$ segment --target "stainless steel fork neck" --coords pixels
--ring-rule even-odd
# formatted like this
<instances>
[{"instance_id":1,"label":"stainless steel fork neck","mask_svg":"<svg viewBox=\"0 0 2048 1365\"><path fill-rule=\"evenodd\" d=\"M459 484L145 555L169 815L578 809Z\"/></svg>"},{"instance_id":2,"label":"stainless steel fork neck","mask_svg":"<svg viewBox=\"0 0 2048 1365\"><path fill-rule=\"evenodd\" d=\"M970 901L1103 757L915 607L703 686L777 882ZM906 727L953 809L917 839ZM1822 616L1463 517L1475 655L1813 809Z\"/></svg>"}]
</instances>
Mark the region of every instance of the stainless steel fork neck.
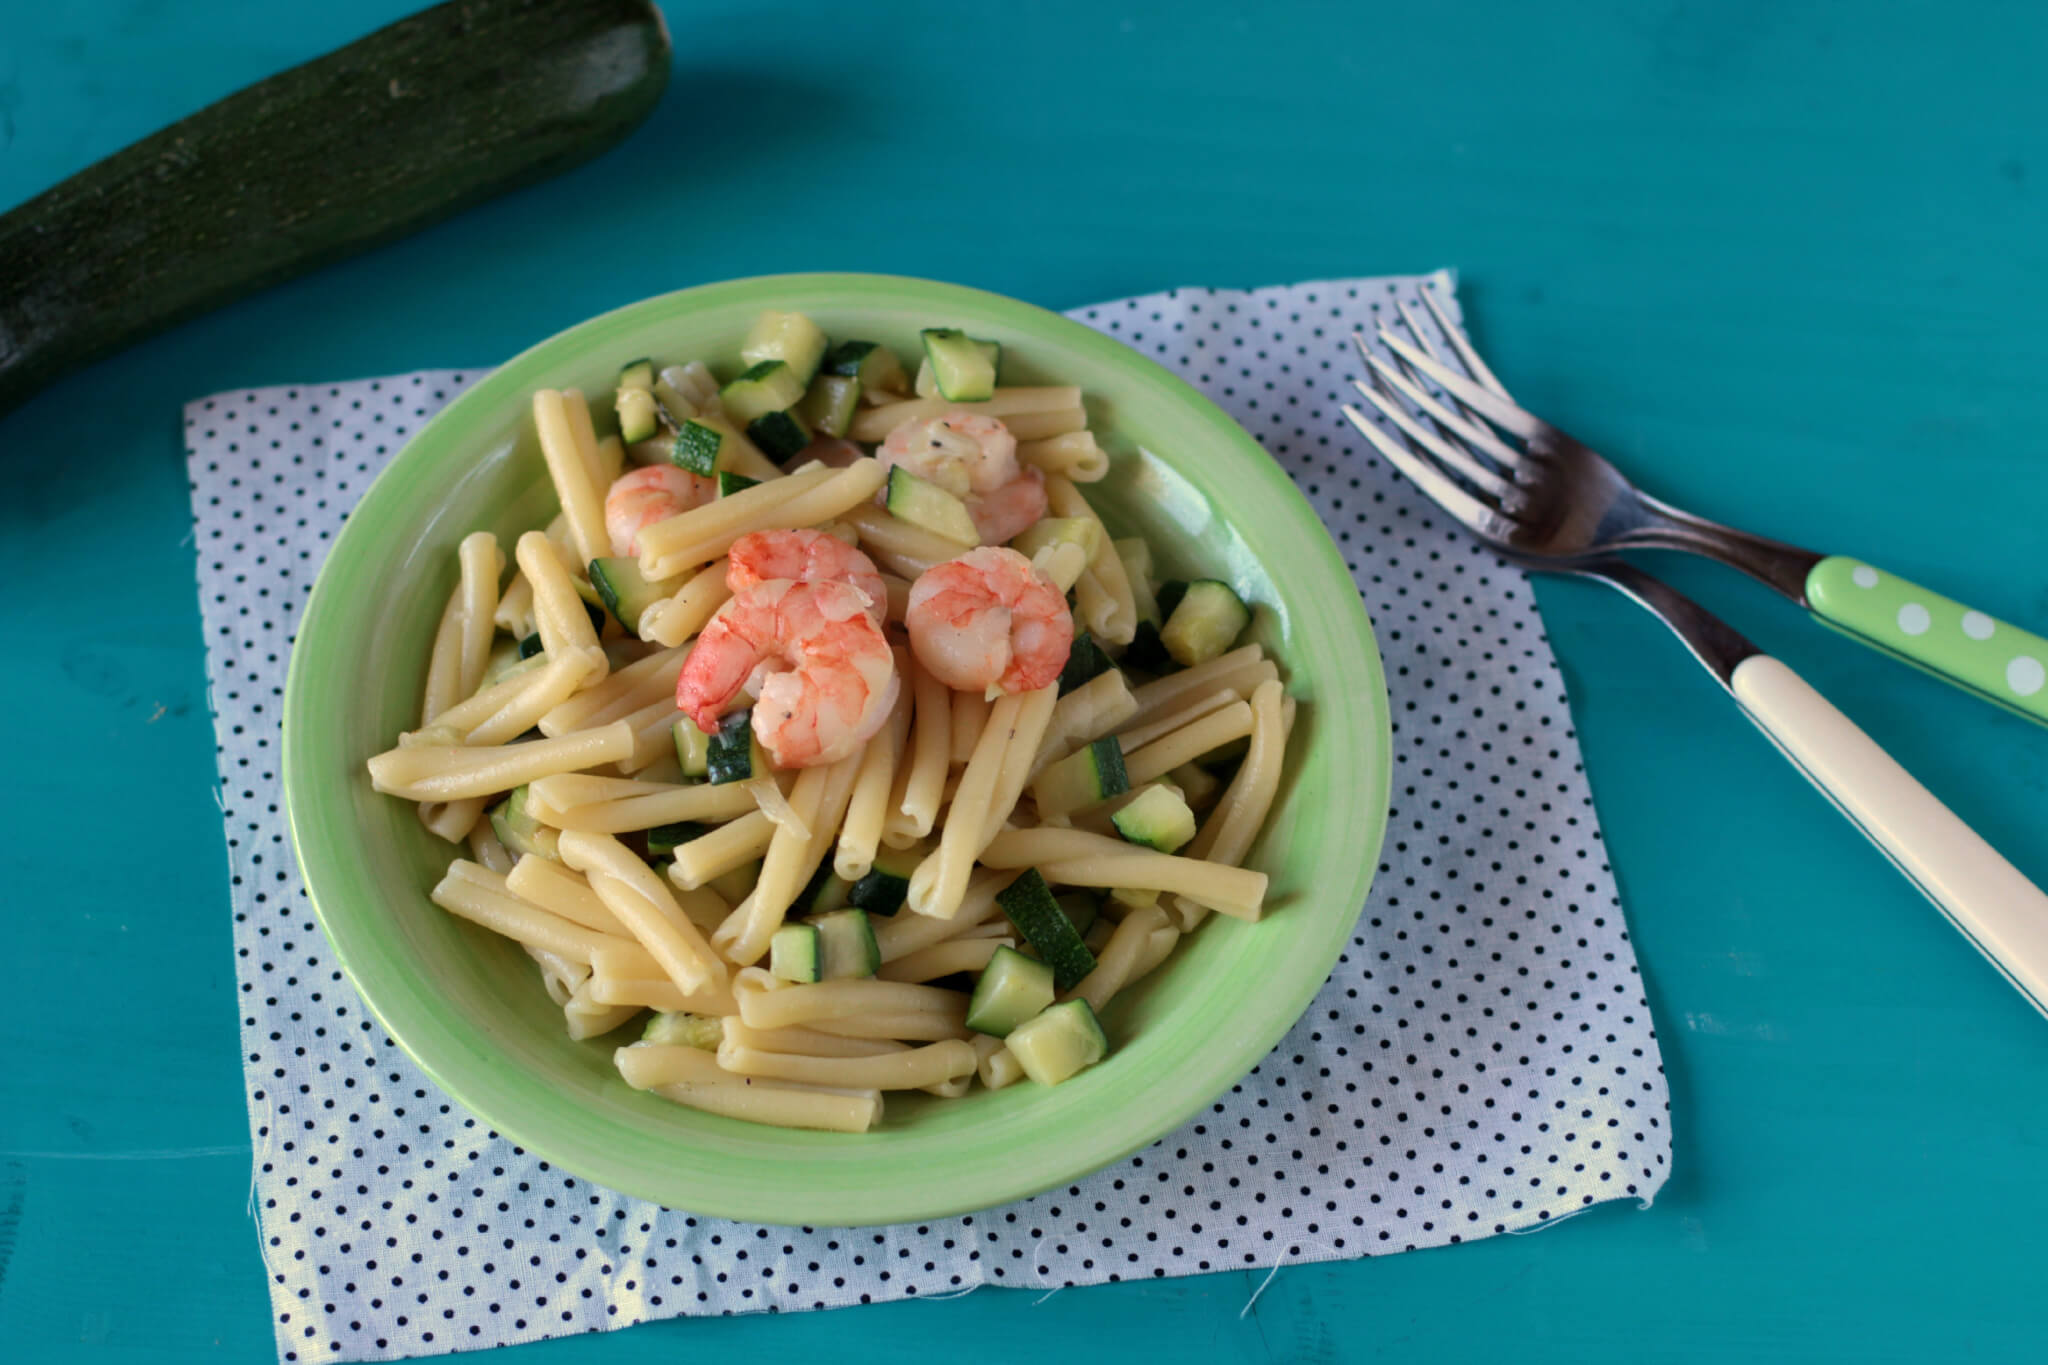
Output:
<instances>
[{"instance_id":1,"label":"stainless steel fork neck","mask_svg":"<svg viewBox=\"0 0 2048 1365\"><path fill-rule=\"evenodd\" d=\"M1521 560L1524 566L1603 580L1658 616L1674 632L1696 658L1726 686L1731 686L1736 666L1763 650L1716 616L1660 580L1618 558L1607 556L1567 565L1556 560Z\"/></svg>"},{"instance_id":2,"label":"stainless steel fork neck","mask_svg":"<svg viewBox=\"0 0 2048 1365\"><path fill-rule=\"evenodd\" d=\"M1637 489L1633 498L1640 516L1635 524L1612 539L1611 548L1657 548L1698 553L1733 567L1803 607L1808 606L1806 585L1809 574L1824 555L1713 522L1671 506Z\"/></svg>"}]
</instances>

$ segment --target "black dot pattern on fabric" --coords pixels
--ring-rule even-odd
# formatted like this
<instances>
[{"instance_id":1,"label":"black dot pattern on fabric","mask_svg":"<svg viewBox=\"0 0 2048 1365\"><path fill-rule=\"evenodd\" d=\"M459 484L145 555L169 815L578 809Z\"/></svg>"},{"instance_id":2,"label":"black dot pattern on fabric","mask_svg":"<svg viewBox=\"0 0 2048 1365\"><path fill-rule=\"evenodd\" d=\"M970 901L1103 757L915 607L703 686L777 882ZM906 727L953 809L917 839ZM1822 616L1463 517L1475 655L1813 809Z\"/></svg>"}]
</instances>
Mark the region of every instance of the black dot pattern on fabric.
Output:
<instances>
[{"instance_id":1,"label":"black dot pattern on fabric","mask_svg":"<svg viewBox=\"0 0 2048 1365\"><path fill-rule=\"evenodd\" d=\"M1325 516L1374 618L1389 677L1394 729L1393 813L1371 900L1333 977L1277 1050L1182 1130L1094 1177L1005 1208L913 1226L856 1230L763 1228L695 1217L597 1189L514 1146L449 1101L371 1021L318 931L285 841L277 767L278 712L292 630L329 542L372 478L409 435L476 376L453 372L220 394L188 406L185 427L231 883L237 983L261 1233L282 1360L382 1359L478 1348L674 1316L793 1310L959 1293L985 1284L1046 1288L1384 1254L1532 1227L1611 1198L1651 1199L1668 1171L1668 1100L1656 1043L1557 672L1525 582L1468 541L1366 449L1337 412L1357 367L1349 337L1424 284L1406 280L1345 281L1245 292L1187 290L1080 310L1073 315L1175 370L1224 405L1280 463Z\"/></svg>"}]
</instances>

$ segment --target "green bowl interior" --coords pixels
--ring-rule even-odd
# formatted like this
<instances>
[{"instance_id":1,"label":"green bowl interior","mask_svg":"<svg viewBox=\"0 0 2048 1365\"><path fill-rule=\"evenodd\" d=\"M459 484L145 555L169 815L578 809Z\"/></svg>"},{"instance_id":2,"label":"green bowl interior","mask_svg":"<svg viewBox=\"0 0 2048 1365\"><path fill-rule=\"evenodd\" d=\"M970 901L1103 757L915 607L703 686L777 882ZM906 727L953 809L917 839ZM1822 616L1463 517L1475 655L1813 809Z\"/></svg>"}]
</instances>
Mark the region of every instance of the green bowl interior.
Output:
<instances>
[{"instance_id":1,"label":"green bowl interior","mask_svg":"<svg viewBox=\"0 0 2048 1365\"><path fill-rule=\"evenodd\" d=\"M1304 499L1249 437L1205 398L1122 344L1030 305L955 286L876 276L819 275L757 278L664 295L591 320L524 353L459 398L412 439L370 489L336 541L300 623L285 699L283 771L292 836L315 909L343 967L389 1034L454 1098L525 1148L598 1183L677 1208L758 1222L839 1226L907 1221L991 1206L1077 1178L1160 1137L1236 1081L1281 1038L1328 975L1364 901L1383 833L1390 765L1385 684L1370 627L1340 556ZM1249 861L1272 876L1268 917L1257 926L1215 917L1161 970L1114 1001L1104 1018L1115 1050L1107 1062L1050 1091L1028 1083L955 1101L892 1094L883 1126L858 1137L766 1128L680 1108L626 1087L608 1060L629 1032L575 1044L517 946L438 911L425 897L452 854L421 827L411 805L373 793L362 764L413 725L430 642L463 535L483 526L509 544L555 511L527 414L530 391L546 385L606 393L623 359L700 357L729 372L745 329L763 307L803 308L832 335L873 338L915 355L919 327L946 324L1003 342L1006 381L1080 383L1114 469L1090 494L1116 532L1147 535L1167 571L1225 578L1257 608L1254 629L1301 702L1279 803Z\"/></svg>"}]
</instances>

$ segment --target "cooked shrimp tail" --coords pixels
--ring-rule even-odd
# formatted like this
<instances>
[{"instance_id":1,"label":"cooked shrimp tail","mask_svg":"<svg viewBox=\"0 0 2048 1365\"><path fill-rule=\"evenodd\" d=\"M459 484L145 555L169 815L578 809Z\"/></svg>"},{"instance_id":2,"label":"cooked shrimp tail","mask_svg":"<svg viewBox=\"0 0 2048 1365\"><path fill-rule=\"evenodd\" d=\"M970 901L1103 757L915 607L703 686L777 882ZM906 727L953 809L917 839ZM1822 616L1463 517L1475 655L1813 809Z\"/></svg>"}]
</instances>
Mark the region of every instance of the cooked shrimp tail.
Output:
<instances>
[{"instance_id":1,"label":"cooked shrimp tail","mask_svg":"<svg viewBox=\"0 0 2048 1365\"><path fill-rule=\"evenodd\" d=\"M1068 660L1073 638L1072 618L1063 593L1020 552L1003 547L984 546L926 570L912 586L905 617L914 652L923 668L955 690L1017 692L1034 691L1055 681Z\"/></svg>"},{"instance_id":2,"label":"cooked shrimp tail","mask_svg":"<svg viewBox=\"0 0 2048 1365\"><path fill-rule=\"evenodd\" d=\"M753 732L778 767L799 768L834 762L852 753L884 724L899 686L892 652L866 592L846 582L769 579L744 586L709 622L692 648L677 682L677 705L708 733L729 710L753 696Z\"/></svg>"}]
</instances>

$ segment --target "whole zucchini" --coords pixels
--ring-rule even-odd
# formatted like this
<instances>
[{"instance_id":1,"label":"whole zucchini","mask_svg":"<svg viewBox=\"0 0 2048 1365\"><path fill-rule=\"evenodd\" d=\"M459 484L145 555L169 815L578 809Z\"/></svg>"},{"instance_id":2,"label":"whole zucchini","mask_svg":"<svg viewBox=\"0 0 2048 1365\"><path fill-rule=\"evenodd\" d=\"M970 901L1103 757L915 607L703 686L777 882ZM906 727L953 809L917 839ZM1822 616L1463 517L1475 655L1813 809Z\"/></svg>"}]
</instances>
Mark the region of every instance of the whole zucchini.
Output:
<instances>
[{"instance_id":1,"label":"whole zucchini","mask_svg":"<svg viewBox=\"0 0 2048 1365\"><path fill-rule=\"evenodd\" d=\"M407 233L507 189L545 177L602 151L623 137L652 110L669 76L669 39L660 15L650 0L457 0L413 15L319 59L259 82L108 158L0 217L0 414L58 375L241 295Z\"/></svg>"}]
</instances>

